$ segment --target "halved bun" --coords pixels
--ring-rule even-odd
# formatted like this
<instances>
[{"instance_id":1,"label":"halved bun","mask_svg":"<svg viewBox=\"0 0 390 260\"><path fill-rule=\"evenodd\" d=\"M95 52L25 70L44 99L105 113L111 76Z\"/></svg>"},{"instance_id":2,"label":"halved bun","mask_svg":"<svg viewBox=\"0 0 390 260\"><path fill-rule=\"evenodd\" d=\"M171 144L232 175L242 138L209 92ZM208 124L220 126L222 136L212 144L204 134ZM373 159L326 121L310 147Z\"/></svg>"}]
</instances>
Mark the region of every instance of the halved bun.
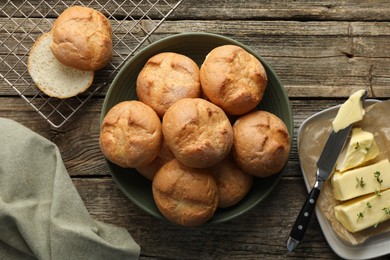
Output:
<instances>
[{"instance_id":1,"label":"halved bun","mask_svg":"<svg viewBox=\"0 0 390 260\"><path fill-rule=\"evenodd\" d=\"M41 36L35 43L31 49L28 61L28 72L39 89L51 97L64 98L71 97L83 92L89 88L93 81L94 76L94 72L90 71L82 71L64 65L56 59L50 49L50 45L52 41L52 36L50 32Z\"/></svg>"},{"instance_id":2,"label":"halved bun","mask_svg":"<svg viewBox=\"0 0 390 260\"><path fill-rule=\"evenodd\" d=\"M79 6L73 6L66 9L56 20L52 27L53 40L51 49L55 57L61 62L66 65L77 69L95 71L101 69L107 65L112 58L112 32L111 25L108 19L100 12L91 8Z\"/></svg>"}]
</instances>

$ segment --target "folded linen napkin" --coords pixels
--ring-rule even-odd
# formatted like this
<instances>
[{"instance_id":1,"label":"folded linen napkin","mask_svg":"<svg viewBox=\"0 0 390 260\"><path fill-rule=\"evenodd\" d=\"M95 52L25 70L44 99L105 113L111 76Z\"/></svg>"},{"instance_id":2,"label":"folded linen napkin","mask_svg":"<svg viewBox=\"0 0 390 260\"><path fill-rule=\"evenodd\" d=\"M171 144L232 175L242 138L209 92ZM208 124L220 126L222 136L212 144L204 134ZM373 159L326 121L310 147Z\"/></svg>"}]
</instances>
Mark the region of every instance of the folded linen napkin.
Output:
<instances>
[{"instance_id":1,"label":"folded linen napkin","mask_svg":"<svg viewBox=\"0 0 390 260\"><path fill-rule=\"evenodd\" d=\"M125 229L120 228L93 220L84 205L66 170L57 146L48 140L16 122L8 119L0 118L0 259L116 259L138 259L140 248Z\"/></svg>"}]
</instances>

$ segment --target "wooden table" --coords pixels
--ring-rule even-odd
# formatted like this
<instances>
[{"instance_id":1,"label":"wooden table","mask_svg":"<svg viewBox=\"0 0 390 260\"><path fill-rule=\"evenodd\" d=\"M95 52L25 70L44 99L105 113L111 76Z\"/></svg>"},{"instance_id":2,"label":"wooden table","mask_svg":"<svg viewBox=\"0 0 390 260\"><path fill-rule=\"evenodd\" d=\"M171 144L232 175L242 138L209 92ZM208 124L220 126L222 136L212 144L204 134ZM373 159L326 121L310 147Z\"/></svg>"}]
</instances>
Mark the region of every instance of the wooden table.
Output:
<instances>
[{"instance_id":1,"label":"wooden table","mask_svg":"<svg viewBox=\"0 0 390 260\"><path fill-rule=\"evenodd\" d=\"M112 179L99 148L99 117L106 90L90 99L80 112L75 114L70 122L58 129L51 127L4 81L0 81L0 116L16 120L56 143L61 151L65 165L89 212L95 219L126 228L142 248L141 258L200 259L225 259L240 258L245 259L304 258L320 258L333 259L337 257L326 241L314 216L303 241L294 253L289 253L286 248L286 240L307 193L301 173L297 152L296 139L297 129L306 118L317 112L342 102L354 91L363 88L369 91L370 97L387 100L390 96L390 2L377 0L369 1L307 1L267 1L249 0L245 1L225 0L210 1L185 0L149 39L153 41L174 34L191 31L216 33L230 37L247 45L269 62L283 82L289 96L294 117L295 133L291 156L288 163L288 170L274 191L262 202L247 213L234 220L217 225L190 229L179 228L150 216L127 199L118 188ZM0 20L5 19L0 12Z\"/></svg>"}]
</instances>

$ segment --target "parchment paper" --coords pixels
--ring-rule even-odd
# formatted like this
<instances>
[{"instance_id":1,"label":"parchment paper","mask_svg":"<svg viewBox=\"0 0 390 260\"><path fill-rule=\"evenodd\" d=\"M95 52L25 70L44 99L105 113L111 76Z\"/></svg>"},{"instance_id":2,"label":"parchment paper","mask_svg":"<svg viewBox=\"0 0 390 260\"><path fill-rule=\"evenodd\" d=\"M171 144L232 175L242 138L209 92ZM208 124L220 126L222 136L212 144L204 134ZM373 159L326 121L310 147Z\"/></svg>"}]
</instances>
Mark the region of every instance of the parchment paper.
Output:
<instances>
[{"instance_id":1,"label":"parchment paper","mask_svg":"<svg viewBox=\"0 0 390 260\"><path fill-rule=\"evenodd\" d=\"M316 163L320 155L331 130L332 130L331 123L337 113L337 109L324 114L316 120L312 120L299 134L299 138L298 149L301 166L311 187L314 185L316 178ZM390 232L390 221L379 224L376 228L371 228L355 233L351 233L344 228L335 218L334 207L341 203L334 198L330 179L324 184L319 198L317 204L323 214L330 222L335 233L343 240L353 245L361 244L372 236L386 232ZM373 161L375 162L386 158L390 158L390 100L377 103L365 108L366 113L362 121L357 123L352 127L360 127L364 130L373 133L376 141L380 150L380 155Z\"/></svg>"}]
</instances>

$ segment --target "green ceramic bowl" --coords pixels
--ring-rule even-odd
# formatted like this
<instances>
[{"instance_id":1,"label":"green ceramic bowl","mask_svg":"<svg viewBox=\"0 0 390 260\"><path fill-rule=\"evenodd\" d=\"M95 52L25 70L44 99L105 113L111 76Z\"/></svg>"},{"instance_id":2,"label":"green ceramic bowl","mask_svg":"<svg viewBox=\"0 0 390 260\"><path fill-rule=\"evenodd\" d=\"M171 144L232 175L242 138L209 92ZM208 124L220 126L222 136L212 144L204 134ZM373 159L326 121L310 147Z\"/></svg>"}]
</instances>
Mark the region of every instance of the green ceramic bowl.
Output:
<instances>
[{"instance_id":1,"label":"green ceramic bowl","mask_svg":"<svg viewBox=\"0 0 390 260\"><path fill-rule=\"evenodd\" d=\"M102 108L101 121L110 109L119 102L127 100L137 99L136 92L136 80L139 73L149 58L156 54L163 52L176 52L187 56L191 58L200 66L203 62L207 54L215 47L228 44L232 44L240 46L258 58L262 63L266 70L268 77L268 85L264 96L258 108L273 113L283 120L288 127L291 138L291 144L293 139L293 122L292 113L288 98L284 88L281 82L275 73L263 58L244 45L236 41L226 37L218 35L206 33L183 33L160 40L146 47L127 62L121 69L113 81L108 91ZM158 218L164 219L155 204L152 195L151 182L140 174L134 169L124 169L108 161L107 162L109 169L114 180L119 187L129 199L145 211ZM256 178L250 191L244 199L234 206L224 209L218 209L209 223L218 223L230 220L248 211L264 199L276 186L286 169L284 169L278 174L264 179Z\"/></svg>"}]
</instances>

